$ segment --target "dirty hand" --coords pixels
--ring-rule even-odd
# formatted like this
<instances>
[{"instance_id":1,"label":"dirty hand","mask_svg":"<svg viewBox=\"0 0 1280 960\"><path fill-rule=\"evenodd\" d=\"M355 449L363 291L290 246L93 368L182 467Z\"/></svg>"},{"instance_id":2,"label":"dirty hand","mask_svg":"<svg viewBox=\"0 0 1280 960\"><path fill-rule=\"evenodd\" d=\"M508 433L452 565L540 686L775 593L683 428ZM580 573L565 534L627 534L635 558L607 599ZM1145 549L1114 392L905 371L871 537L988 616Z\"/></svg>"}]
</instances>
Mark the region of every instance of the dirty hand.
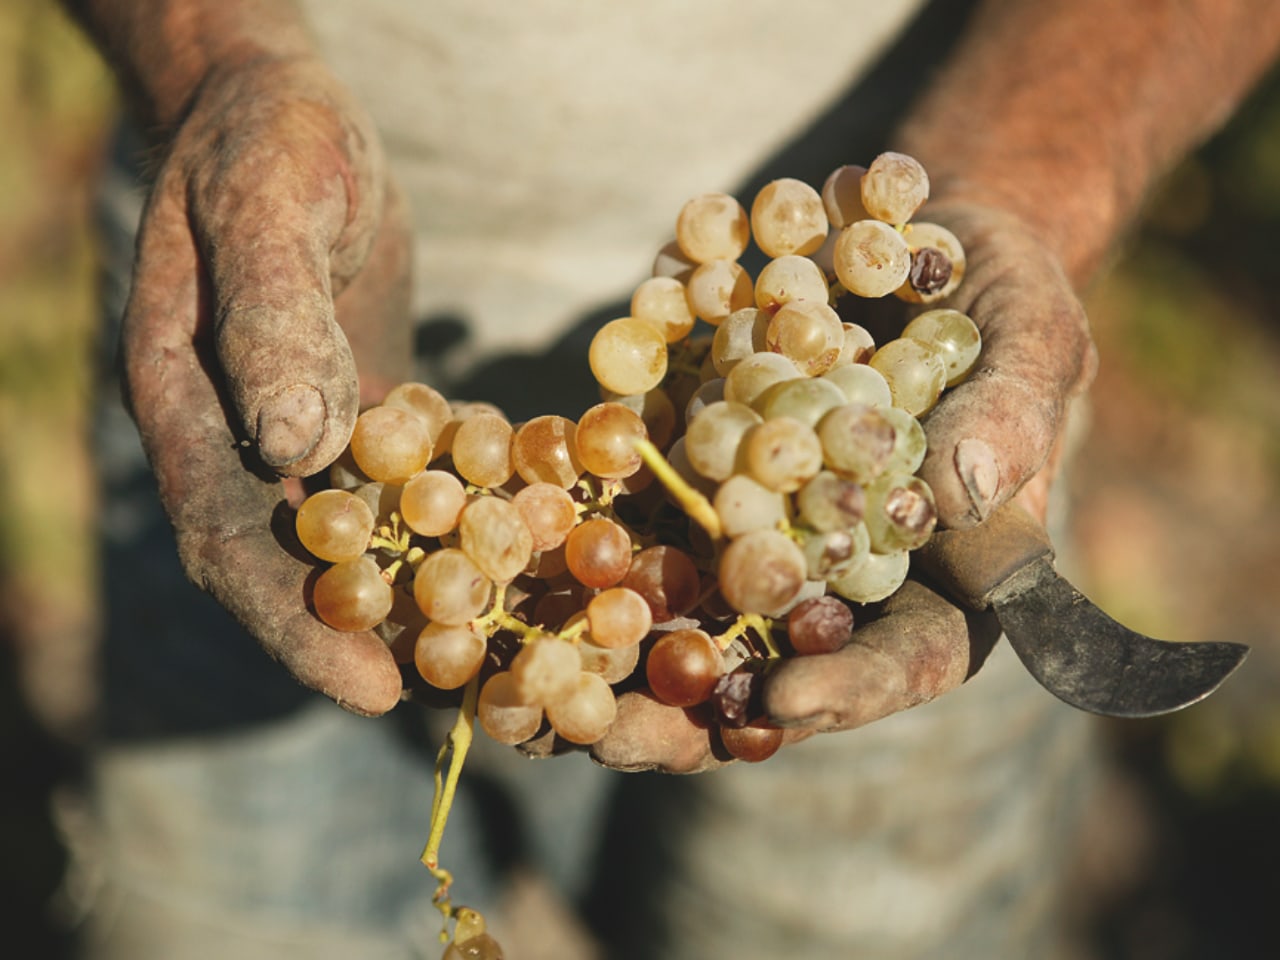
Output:
<instances>
[{"instance_id":1,"label":"dirty hand","mask_svg":"<svg viewBox=\"0 0 1280 960\"><path fill-rule=\"evenodd\" d=\"M358 713L382 714L399 700L401 677L385 644L373 634L340 634L324 626L299 603L311 566L281 545L290 541L281 475L302 477L322 469L344 449L361 402L408 376L398 366L408 359L408 222L390 185L373 125L323 65L309 58L265 58L209 72L167 145L142 220L132 291L124 319L123 346L128 395L189 577L221 602L297 679Z\"/></svg>"},{"instance_id":2,"label":"dirty hand","mask_svg":"<svg viewBox=\"0 0 1280 960\"><path fill-rule=\"evenodd\" d=\"M1043 520L1067 403L1089 382L1096 361L1083 310L1057 260L1013 217L992 208L936 202L927 207L926 218L952 229L966 249L969 269L957 295L945 304L969 313L983 333L983 350L978 365L963 384L949 391L925 421L930 451L921 472L934 490L943 527L972 527L1013 496ZM834 654L789 658L768 672L762 693L767 720L785 728L789 743L816 733L850 729L927 701L960 685L979 668L999 634L993 617L968 613L915 575L884 604L877 618L858 626L849 645ZM664 706L642 692L623 695L614 728L591 750L596 761L618 769L692 773L719 766L728 760L700 713Z\"/></svg>"}]
</instances>

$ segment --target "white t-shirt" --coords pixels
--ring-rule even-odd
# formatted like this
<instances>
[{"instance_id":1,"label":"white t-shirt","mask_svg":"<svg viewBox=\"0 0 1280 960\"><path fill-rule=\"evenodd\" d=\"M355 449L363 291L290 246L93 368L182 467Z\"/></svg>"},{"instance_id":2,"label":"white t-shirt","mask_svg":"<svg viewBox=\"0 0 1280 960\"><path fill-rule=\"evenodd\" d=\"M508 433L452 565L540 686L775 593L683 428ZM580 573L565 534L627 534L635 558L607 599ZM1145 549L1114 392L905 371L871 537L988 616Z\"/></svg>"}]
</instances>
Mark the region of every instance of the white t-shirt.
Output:
<instances>
[{"instance_id":1,"label":"white t-shirt","mask_svg":"<svg viewBox=\"0 0 1280 960\"><path fill-rule=\"evenodd\" d=\"M701 192L731 189L847 91L916 12L920 0L805 0L783 4L768 0L650 0L644 3L561 0L515 3L498 0L363 0L305 0L303 6L324 55L375 117L418 224L415 309L419 316L446 314L465 320L472 338L457 364L497 350L537 349L588 310L625 295L648 273L656 250L672 236L675 217L684 201Z\"/></svg>"}]
</instances>

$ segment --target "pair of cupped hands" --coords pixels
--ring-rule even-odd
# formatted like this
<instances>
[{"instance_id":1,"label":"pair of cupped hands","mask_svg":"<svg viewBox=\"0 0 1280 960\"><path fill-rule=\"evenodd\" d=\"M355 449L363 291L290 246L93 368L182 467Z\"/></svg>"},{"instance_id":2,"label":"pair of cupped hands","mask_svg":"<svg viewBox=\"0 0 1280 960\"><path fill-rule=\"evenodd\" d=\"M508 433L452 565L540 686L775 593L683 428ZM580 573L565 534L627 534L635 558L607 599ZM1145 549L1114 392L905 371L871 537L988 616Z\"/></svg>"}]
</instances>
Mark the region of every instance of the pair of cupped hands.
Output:
<instances>
[{"instance_id":1,"label":"pair of cupped hands","mask_svg":"<svg viewBox=\"0 0 1280 960\"><path fill-rule=\"evenodd\" d=\"M142 221L133 285L122 332L128 394L188 576L220 601L296 679L358 714L383 714L402 699L402 676L386 644L373 633L343 634L326 627L304 605L304 581L313 569L278 533L286 485L323 469L343 451L359 407L409 377L409 234L406 210L389 179L378 137L367 115L320 62L291 59L211 72L166 147ZM926 218L951 228L968 251L966 280L950 305L969 313L982 331L984 348L977 368L965 383L947 393L925 422L931 450L921 471L935 492L942 526L971 527L1013 496L1042 518L1066 404L1091 375L1093 352L1081 306L1056 259L1010 213L941 195L930 200ZM971 674L995 635L993 622L968 615L935 588L913 578L838 653L787 660L769 673L762 697L767 717L796 741L817 732L849 729L921 703L958 686ZM622 697L613 730L590 750L597 761L618 768L694 772L720 765L712 733L685 712L632 692Z\"/></svg>"}]
</instances>

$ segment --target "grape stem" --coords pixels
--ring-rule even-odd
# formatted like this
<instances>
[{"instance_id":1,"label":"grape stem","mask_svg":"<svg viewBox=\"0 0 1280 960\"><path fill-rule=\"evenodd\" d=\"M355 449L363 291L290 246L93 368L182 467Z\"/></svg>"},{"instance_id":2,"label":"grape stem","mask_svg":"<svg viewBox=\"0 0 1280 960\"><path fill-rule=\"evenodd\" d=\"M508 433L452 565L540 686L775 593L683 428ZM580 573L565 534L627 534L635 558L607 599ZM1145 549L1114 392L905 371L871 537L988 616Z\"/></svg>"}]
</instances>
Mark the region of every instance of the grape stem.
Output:
<instances>
[{"instance_id":1,"label":"grape stem","mask_svg":"<svg viewBox=\"0 0 1280 960\"><path fill-rule=\"evenodd\" d=\"M522 643L526 643L547 632L540 626L526 624L506 610L506 599L507 583L499 583L495 588L495 599L488 612L469 623L470 627L487 638L491 637L500 630L505 630L516 635Z\"/></svg>"},{"instance_id":2,"label":"grape stem","mask_svg":"<svg viewBox=\"0 0 1280 960\"><path fill-rule=\"evenodd\" d=\"M543 636L550 636L576 643L588 629L589 622L585 616L556 633L539 624L527 624L505 610L505 596L508 584L497 584L495 591L495 600L488 612L469 623L470 627L487 638L502 630L512 633L523 643L529 643Z\"/></svg>"},{"instance_id":3,"label":"grape stem","mask_svg":"<svg viewBox=\"0 0 1280 960\"><path fill-rule=\"evenodd\" d=\"M633 445L645 463L668 491L678 502L681 508L704 529L713 540L719 540L724 534L718 515L707 498L687 483L671 465L653 443L647 440L636 440Z\"/></svg>"},{"instance_id":4,"label":"grape stem","mask_svg":"<svg viewBox=\"0 0 1280 960\"><path fill-rule=\"evenodd\" d=\"M379 549L400 555L410 548L410 531L401 527L401 519L398 512L393 511L390 516L389 523L383 524L375 530L370 539L370 548Z\"/></svg>"},{"instance_id":5,"label":"grape stem","mask_svg":"<svg viewBox=\"0 0 1280 960\"><path fill-rule=\"evenodd\" d=\"M384 579L393 584L402 567L407 564L411 570L416 571L418 567L428 556L427 552L420 547L412 546L404 554L389 564L383 571Z\"/></svg>"},{"instance_id":6,"label":"grape stem","mask_svg":"<svg viewBox=\"0 0 1280 960\"><path fill-rule=\"evenodd\" d=\"M434 791L429 836L420 859L439 883L432 899L447 921L453 913L449 892L453 875L439 865L439 850L465 758L472 742L479 686L478 675L467 684L455 723L438 753L434 773ZM447 776L443 773L446 757L449 761Z\"/></svg>"},{"instance_id":7,"label":"grape stem","mask_svg":"<svg viewBox=\"0 0 1280 960\"><path fill-rule=\"evenodd\" d=\"M766 659L779 659L782 655L772 637L772 621L759 614L741 614L730 628L715 638L718 648L722 651L726 650L737 638L744 637L749 629L754 631L759 637L766 651Z\"/></svg>"},{"instance_id":8,"label":"grape stem","mask_svg":"<svg viewBox=\"0 0 1280 960\"><path fill-rule=\"evenodd\" d=\"M580 517L590 512L613 514L612 503L621 491L621 483L617 480L602 481L598 494L590 478L584 477L578 481L578 486L584 493L588 499L584 502L575 502L575 508Z\"/></svg>"}]
</instances>

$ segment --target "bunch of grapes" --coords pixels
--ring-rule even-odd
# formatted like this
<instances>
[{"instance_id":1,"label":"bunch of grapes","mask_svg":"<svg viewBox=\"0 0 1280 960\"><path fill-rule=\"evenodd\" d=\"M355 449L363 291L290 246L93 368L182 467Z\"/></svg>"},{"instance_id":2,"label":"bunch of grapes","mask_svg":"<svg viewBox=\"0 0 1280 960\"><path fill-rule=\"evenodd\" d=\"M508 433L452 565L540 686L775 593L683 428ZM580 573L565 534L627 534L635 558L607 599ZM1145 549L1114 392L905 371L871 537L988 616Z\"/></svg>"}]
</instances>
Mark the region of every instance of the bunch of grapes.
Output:
<instances>
[{"instance_id":1,"label":"bunch of grapes","mask_svg":"<svg viewBox=\"0 0 1280 960\"><path fill-rule=\"evenodd\" d=\"M400 660L441 691L477 685L476 720L491 738L519 744L549 728L566 741L589 745L605 735L616 714L615 690L644 685L663 703L686 708L709 703L728 754L757 761L776 751L782 736L757 718L758 667L772 657L830 652L850 640L855 606L885 599L905 580L911 552L928 540L937 519L932 492L916 474L926 452L919 418L974 367L981 344L975 324L958 310L928 308L882 345L838 313L842 298L896 296L925 306L955 291L965 272L964 250L947 229L911 219L928 195L928 177L914 158L885 152L867 167L844 166L831 173L820 191L793 178L766 184L748 209L720 192L694 197L678 214L674 237L632 297L630 315L605 324L590 343L589 362L603 399L575 420L548 414L515 425L488 403L452 403L428 385L404 383L358 417L347 455L330 471L331 487L304 501L295 526L303 547L330 566L314 580L313 610L337 630L378 630ZM739 262L752 239L770 260L753 280Z\"/></svg>"},{"instance_id":2,"label":"bunch of grapes","mask_svg":"<svg viewBox=\"0 0 1280 960\"><path fill-rule=\"evenodd\" d=\"M438 796L424 862L441 881L436 900L459 923L448 956L502 956L477 913L448 905L449 874L437 862L440 833L473 720L501 744L521 744L550 730L571 744L592 744L606 735L616 715L616 692L642 686L665 705L700 709L713 721L726 754L747 761L764 760L779 748L783 733L760 718L761 668L774 658L834 652L851 639L855 609L891 596L907 576L910 552L927 542L937 522L933 494L917 473L927 448L919 418L972 369L980 351L979 331L963 312L927 306L955 291L965 272L964 251L945 227L911 220L928 195L928 176L914 158L886 152L869 165L837 168L819 190L792 178L766 184L747 211L733 196L710 192L687 201L650 277L635 289L628 316L604 324L590 343L589 362L602 398L576 420L550 414L515 424L489 403L453 403L424 383L403 383L358 417L348 451L330 471L331 488L311 495L298 509L295 529L302 545L327 566L314 580L311 604L321 620L340 631L378 630L399 662L435 689L465 691L443 800ZM878 298L892 295L927 308L879 347L864 327L843 320L837 309L847 297ZM739 262L752 240L769 260L754 279Z\"/></svg>"}]
</instances>

